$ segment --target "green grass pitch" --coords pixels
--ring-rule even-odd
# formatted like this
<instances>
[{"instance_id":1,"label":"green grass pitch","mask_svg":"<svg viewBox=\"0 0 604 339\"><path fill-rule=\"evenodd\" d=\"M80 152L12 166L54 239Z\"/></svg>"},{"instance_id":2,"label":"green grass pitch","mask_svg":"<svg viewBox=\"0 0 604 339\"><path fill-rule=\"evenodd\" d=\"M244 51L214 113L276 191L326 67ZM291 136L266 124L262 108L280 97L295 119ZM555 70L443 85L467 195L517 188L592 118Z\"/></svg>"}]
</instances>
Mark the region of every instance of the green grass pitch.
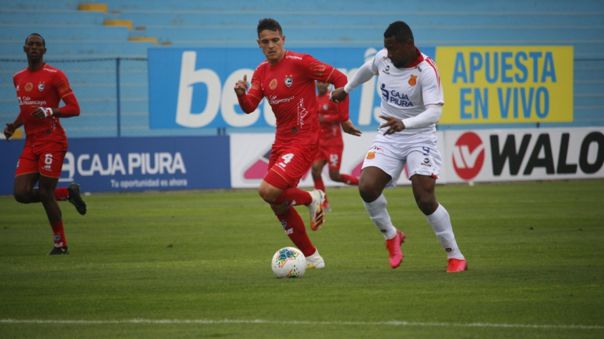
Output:
<instances>
[{"instance_id":1,"label":"green grass pitch","mask_svg":"<svg viewBox=\"0 0 604 339\"><path fill-rule=\"evenodd\" d=\"M438 185L438 199L450 211L457 239L469 262L469 271L458 274L445 274L446 258L426 220L415 205L409 186L386 191L392 219L406 233L405 260L399 269L390 270L382 236L370 222L355 188L328 189L332 210L323 229L309 234L328 264L324 270L309 270L302 279L275 279L270 269L270 258L278 248L291 245L278 222L254 190L124 193L88 195L89 213L80 217L69 203L61 203L71 255L48 257L51 246L50 230L40 204L21 205L8 196L0 196L0 338L96 337L101 338L119 337L336 338L400 337L421 338L603 338L604 330L604 180L550 182L521 182L512 184ZM300 212L307 221L307 209L301 206Z\"/></svg>"}]
</instances>

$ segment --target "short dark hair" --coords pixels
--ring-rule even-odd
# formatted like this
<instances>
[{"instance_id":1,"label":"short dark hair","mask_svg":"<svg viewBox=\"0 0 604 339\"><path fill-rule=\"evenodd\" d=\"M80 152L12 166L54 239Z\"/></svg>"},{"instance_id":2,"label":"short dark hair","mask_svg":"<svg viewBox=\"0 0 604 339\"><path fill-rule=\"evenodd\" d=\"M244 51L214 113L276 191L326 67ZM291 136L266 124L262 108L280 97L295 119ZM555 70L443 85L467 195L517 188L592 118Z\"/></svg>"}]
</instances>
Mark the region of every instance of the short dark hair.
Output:
<instances>
[{"instance_id":1,"label":"short dark hair","mask_svg":"<svg viewBox=\"0 0 604 339\"><path fill-rule=\"evenodd\" d=\"M260 35L260 33L264 30L278 31L281 34L283 34L283 30L282 30L281 26L277 20L270 18L264 18L260 20L259 21L257 27L257 34Z\"/></svg>"},{"instance_id":2,"label":"short dark hair","mask_svg":"<svg viewBox=\"0 0 604 339\"><path fill-rule=\"evenodd\" d=\"M384 38L394 37L397 41L402 42L414 42L413 34L410 27L405 22L401 21L396 21L391 23L388 27L384 33Z\"/></svg>"},{"instance_id":3,"label":"short dark hair","mask_svg":"<svg viewBox=\"0 0 604 339\"><path fill-rule=\"evenodd\" d=\"M30 33L26 38L24 43L27 44L27 42L31 36L36 36L40 38L41 38L42 42L42 44L45 48L45 40L42 36L41 34L37 33L33 32L35 33Z\"/></svg>"}]
</instances>

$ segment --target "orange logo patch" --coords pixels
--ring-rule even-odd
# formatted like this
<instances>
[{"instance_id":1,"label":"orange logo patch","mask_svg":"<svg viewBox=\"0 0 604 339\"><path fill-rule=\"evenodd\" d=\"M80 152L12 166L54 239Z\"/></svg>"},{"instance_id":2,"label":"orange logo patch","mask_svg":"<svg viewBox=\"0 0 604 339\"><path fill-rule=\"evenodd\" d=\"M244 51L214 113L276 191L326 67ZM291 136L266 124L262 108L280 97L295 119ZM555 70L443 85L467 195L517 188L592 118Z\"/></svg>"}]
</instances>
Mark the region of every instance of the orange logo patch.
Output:
<instances>
[{"instance_id":1,"label":"orange logo patch","mask_svg":"<svg viewBox=\"0 0 604 339\"><path fill-rule=\"evenodd\" d=\"M367 154L366 159L370 160L374 159L376 155L374 151L369 151Z\"/></svg>"},{"instance_id":2,"label":"orange logo patch","mask_svg":"<svg viewBox=\"0 0 604 339\"><path fill-rule=\"evenodd\" d=\"M33 84L31 82L27 82L29 83L26 83L24 87L25 91L30 92L33 88Z\"/></svg>"},{"instance_id":3,"label":"orange logo patch","mask_svg":"<svg viewBox=\"0 0 604 339\"><path fill-rule=\"evenodd\" d=\"M272 79L269 84L269 88L272 90L274 90L277 86L277 81L276 79Z\"/></svg>"},{"instance_id":4,"label":"orange logo patch","mask_svg":"<svg viewBox=\"0 0 604 339\"><path fill-rule=\"evenodd\" d=\"M408 84L411 86L415 86L417 82L417 76L413 75L411 75L408 81Z\"/></svg>"}]
</instances>

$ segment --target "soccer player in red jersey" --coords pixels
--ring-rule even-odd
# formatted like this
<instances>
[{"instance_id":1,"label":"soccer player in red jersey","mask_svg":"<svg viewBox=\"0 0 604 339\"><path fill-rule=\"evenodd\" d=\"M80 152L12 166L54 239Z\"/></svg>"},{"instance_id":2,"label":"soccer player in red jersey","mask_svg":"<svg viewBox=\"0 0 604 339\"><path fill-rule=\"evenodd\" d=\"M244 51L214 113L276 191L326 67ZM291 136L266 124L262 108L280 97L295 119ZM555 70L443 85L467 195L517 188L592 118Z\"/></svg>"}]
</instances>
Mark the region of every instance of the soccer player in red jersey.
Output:
<instances>
[{"instance_id":1,"label":"soccer player in red jersey","mask_svg":"<svg viewBox=\"0 0 604 339\"><path fill-rule=\"evenodd\" d=\"M242 110L247 113L253 112L264 97L270 105L276 117L276 134L269 161L269 171L259 186L259 194L271 207L290 239L306 255L308 268L323 268L325 264L323 259L308 237L304 223L293 206L298 205L307 205L310 210L310 225L313 230L317 230L323 222L323 211L324 193L318 189L308 192L297 188L298 181L309 169L316 156L319 136L319 124L316 105L315 80L331 83L339 87L344 86L347 80L345 75L331 66L321 62L309 55L289 51L284 48L285 38L280 24L274 19L267 18L259 21L257 28L258 37L257 42L266 58L255 70L249 90L246 76L235 84L234 89ZM345 132L356 134L361 133L349 122L342 125Z\"/></svg>"},{"instance_id":2,"label":"soccer player in red jersey","mask_svg":"<svg viewBox=\"0 0 604 339\"><path fill-rule=\"evenodd\" d=\"M14 195L16 200L21 203L41 202L44 208L53 232L54 246L49 255L69 254L65 236L61 212L57 201L67 200L74 204L78 212L82 215L86 213L86 205L80 196L79 185L72 183L66 188L56 188L62 170L63 160L67 150L67 139L59 119L80 115L79 103L71 89L67 78L62 71L45 63L43 58L46 51L44 38L39 33L32 33L25 39L24 50L28 60L28 67L16 73L12 78L16 90L20 111L14 122L7 124L3 132L8 141L18 127L24 126L26 137L24 148L18 160L14 185ZM61 100L66 104L62 107L58 107ZM33 187L38 183L38 188Z\"/></svg>"},{"instance_id":3,"label":"soccer player in red jersey","mask_svg":"<svg viewBox=\"0 0 604 339\"><path fill-rule=\"evenodd\" d=\"M340 125L349 120L349 101L345 99L343 102L335 103L330 100L330 94L328 91L329 84L321 81L317 81L317 109L319 116L321 131L319 142L319 151L317 157L312 165L312 175L315 188L326 192L325 186L321 174L324 167L328 163L329 175L330 179L336 182L341 182L350 185L358 185L358 178L347 174L340 173L341 161L344 145ZM324 207L329 210L329 205L326 196Z\"/></svg>"}]
</instances>

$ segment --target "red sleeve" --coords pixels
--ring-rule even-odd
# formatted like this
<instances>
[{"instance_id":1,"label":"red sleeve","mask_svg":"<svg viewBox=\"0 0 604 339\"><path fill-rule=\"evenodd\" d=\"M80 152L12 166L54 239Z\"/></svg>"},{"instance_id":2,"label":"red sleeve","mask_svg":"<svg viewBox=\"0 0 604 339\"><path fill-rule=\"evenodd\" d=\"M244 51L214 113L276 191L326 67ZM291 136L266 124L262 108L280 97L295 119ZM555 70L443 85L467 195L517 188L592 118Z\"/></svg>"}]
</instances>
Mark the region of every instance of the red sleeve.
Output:
<instances>
[{"instance_id":1,"label":"red sleeve","mask_svg":"<svg viewBox=\"0 0 604 339\"><path fill-rule=\"evenodd\" d=\"M79 116L80 112L79 104L75 95L70 87L69 82L66 76L62 72L58 72L55 82L55 85L60 97L65 104L65 106L59 108L61 118L62 117L68 117Z\"/></svg>"},{"instance_id":2,"label":"red sleeve","mask_svg":"<svg viewBox=\"0 0 604 339\"><path fill-rule=\"evenodd\" d=\"M337 88L344 87L347 82L347 77L342 73L336 69L332 66L321 62L309 55L305 55L303 58L302 63L305 68L309 73L312 79L333 84Z\"/></svg>"},{"instance_id":3,"label":"red sleeve","mask_svg":"<svg viewBox=\"0 0 604 339\"><path fill-rule=\"evenodd\" d=\"M247 93L243 95L237 97L240 106L245 113L252 113L258 106L260 102L264 96L261 86L260 81L260 75L261 69L257 68L253 74L251 82L251 86Z\"/></svg>"},{"instance_id":4,"label":"red sleeve","mask_svg":"<svg viewBox=\"0 0 604 339\"><path fill-rule=\"evenodd\" d=\"M349 104L350 106L349 99L350 95L347 95L344 100L338 103L337 102L337 107L339 119L340 122L344 122L348 120L349 120Z\"/></svg>"}]
</instances>

